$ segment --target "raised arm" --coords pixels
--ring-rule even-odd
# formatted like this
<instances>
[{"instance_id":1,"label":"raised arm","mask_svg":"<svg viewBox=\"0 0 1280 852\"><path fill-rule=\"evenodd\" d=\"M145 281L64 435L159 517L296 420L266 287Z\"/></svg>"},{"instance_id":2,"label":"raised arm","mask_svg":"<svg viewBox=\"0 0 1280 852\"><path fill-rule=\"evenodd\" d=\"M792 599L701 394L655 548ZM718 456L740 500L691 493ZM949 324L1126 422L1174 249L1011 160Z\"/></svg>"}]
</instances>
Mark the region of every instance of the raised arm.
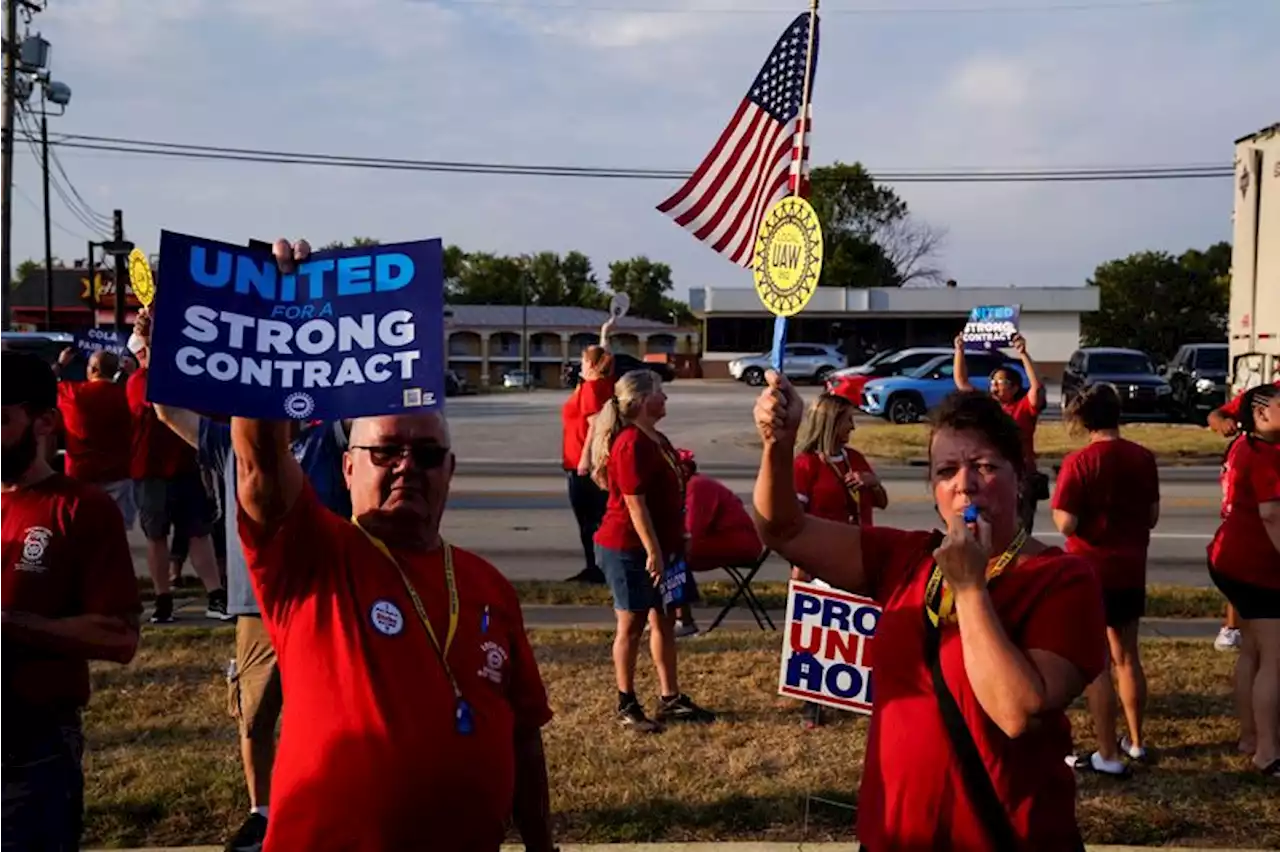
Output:
<instances>
[{"instance_id":1,"label":"raised arm","mask_svg":"<svg viewBox=\"0 0 1280 852\"><path fill-rule=\"evenodd\" d=\"M295 503L304 486L305 476L290 447L289 422L254 420L234 416L231 423L232 446L237 466L237 499L241 508L250 519L266 531L274 531ZM282 272L291 272L297 262L304 261L309 255L311 247L303 240L295 246L280 238L273 246L273 251Z\"/></svg>"},{"instance_id":2,"label":"raised arm","mask_svg":"<svg viewBox=\"0 0 1280 852\"><path fill-rule=\"evenodd\" d=\"M200 416L192 411L153 402L153 407L158 419L193 448L199 449L199 436Z\"/></svg>"},{"instance_id":3,"label":"raised arm","mask_svg":"<svg viewBox=\"0 0 1280 852\"><path fill-rule=\"evenodd\" d=\"M1039 377L1034 363L1027 350L1025 338L1020 333L1014 335L1012 339L1012 345L1021 362L1028 379L1028 396L1032 401L1037 412L1043 412L1047 406L1047 398L1045 389Z\"/></svg>"},{"instance_id":4,"label":"raised arm","mask_svg":"<svg viewBox=\"0 0 1280 852\"><path fill-rule=\"evenodd\" d=\"M607 320L602 325L600 329L599 340L599 345L603 348L609 350L609 336L616 324L616 318L611 314Z\"/></svg>"},{"instance_id":5,"label":"raised arm","mask_svg":"<svg viewBox=\"0 0 1280 852\"><path fill-rule=\"evenodd\" d=\"M953 368L953 378L958 391L970 391L975 390L969 380L965 355L963 334L955 336L954 343Z\"/></svg>"},{"instance_id":6,"label":"raised arm","mask_svg":"<svg viewBox=\"0 0 1280 852\"><path fill-rule=\"evenodd\" d=\"M818 519L804 513L796 494L793 466L796 435L803 412L803 402L788 379L771 370L766 373L767 386L757 401L754 412L755 422L763 443L761 463L753 493L756 525L764 545L813 575L843 589L857 591L865 587L866 579L862 563L861 536L857 526Z\"/></svg>"}]
</instances>

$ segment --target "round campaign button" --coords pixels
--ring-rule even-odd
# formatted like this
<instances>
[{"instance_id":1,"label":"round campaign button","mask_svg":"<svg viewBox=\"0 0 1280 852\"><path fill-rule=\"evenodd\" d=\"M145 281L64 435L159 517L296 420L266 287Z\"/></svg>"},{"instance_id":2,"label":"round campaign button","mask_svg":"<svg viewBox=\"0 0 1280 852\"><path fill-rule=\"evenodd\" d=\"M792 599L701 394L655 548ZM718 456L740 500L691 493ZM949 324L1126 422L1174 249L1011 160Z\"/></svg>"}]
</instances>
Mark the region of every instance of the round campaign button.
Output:
<instances>
[{"instance_id":1,"label":"round campaign button","mask_svg":"<svg viewBox=\"0 0 1280 852\"><path fill-rule=\"evenodd\" d=\"M150 307L154 299L155 293L155 285L149 261L146 255L139 248L133 248L128 257L128 267L131 287L137 299L143 306Z\"/></svg>"},{"instance_id":2,"label":"round campaign button","mask_svg":"<svg viewBox=\"0 0 1280 852\"><path fill-rule=\"evenodd\" d=\"M395 636L403 631L405 622L402 612L395 604L390 601L383 599L375 602L372 606L370 612L370 619L373 626L378 632L388 636Z\"/></svg>"},{"instance_id":3,"label":"round campaign button","mask_svg":"<svg viewBox=\"0 0 1280 852\"><path fill-rule=\"evenodd\" d=\"M761 224L756 241L753 265L756 290L764 306L777 316L788 317L800 312L809 301L817 287L823 259L823 236L817 213L807 201L797 196L789 196L777 202L767 213Z\"/></svg>"}]
</instances>

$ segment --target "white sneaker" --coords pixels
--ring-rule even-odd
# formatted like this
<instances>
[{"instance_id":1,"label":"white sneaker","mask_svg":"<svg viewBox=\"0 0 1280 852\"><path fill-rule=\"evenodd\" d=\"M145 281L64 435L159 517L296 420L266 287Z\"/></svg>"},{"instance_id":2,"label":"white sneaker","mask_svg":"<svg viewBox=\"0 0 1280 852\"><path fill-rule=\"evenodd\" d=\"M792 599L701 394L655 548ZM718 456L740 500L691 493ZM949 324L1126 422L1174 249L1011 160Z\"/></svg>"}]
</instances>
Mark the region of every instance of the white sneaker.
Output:
<instances>
[{"instance_id":1,"label":"white sneaker","mask_svg":"<svg viewBox=\"0 0 1280 852\"><path fill-rule=\"evenodd\" d=\"M1227 627L1223 626L1214 641L1214 649L1221 651L1226 651L1239 648L1241 641L1241 637L1239 629Z\"/></svg>"},{"instance_id":2,"label":"white sneaker","mask_svg":"<svg viewBox=\"0 0 1280 852\"><path fill-rule=\"evenodd\" d=\"M1135 747L1128 736L1122 736L1119 740L1118 747L1121 753L1136 762L1141 762L1145 760L1147 756L1147 752L1145 748L1139 747Z\"/></svg>"}]
</instances>

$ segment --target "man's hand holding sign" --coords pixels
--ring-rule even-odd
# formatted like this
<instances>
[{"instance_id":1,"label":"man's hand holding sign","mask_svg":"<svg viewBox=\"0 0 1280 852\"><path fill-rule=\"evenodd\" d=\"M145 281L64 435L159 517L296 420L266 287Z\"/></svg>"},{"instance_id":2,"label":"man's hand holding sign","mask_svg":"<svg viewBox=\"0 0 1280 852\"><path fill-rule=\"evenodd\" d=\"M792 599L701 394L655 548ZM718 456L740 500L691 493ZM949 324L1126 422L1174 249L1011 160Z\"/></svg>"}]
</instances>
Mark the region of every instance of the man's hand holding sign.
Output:
<instances>
[{"instance_id":1,"label":"man's hand holding sign","mask_svg":"<svg viewBox=\"0 0 1280 852\"><path fill-rule=\"evenodd\" d=\"M441 254L438 240L312 255L306 243L275 242L273 254L165 233L151 362L165 365L166 381L151 384L158 401L231 414L241 544L287 691L265 848L383 850L438 848L498 848L511 816L533 852L552 849L546 770L540 728L552 718L514 590L493 565L441 539L439 529L455 464L443 411ZM324 509L289 449L290 418L353 419L344 468L354 516L350 521Z\"/></svg>"}]
</instances>

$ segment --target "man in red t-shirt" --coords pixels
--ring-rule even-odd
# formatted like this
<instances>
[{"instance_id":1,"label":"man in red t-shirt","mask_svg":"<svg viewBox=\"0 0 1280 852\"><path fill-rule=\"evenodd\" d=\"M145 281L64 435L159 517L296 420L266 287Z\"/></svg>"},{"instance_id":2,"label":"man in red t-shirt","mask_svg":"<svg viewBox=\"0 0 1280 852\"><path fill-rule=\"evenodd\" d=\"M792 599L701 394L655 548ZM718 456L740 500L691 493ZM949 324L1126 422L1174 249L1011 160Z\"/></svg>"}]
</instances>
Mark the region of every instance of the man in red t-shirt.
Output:
<instances>
[{"instance_id":1,"label":"man in red t-shirt","mask_svg":"<svg viewBox=\"0 0 1280 852\"><path fill-rule=\"evenodd\" d=\"M170 568L171 555L168 538L171 529L187 538L191 561L208 594L206 617L227 620L226 593L223 587L211 535L215 513L199 467L196 451L159 420L147 396L150 330L150 316L141 311L131 341L140 366L127 380L126 390L133 426L130 473L134 482L141 528L147 540L147 564L156 592L155 608L150 620L154 623L173 622L172 578Z\"/></svg>"},{"instance_id":2,"label":"man in red t-shirt","mask_svg":"<svg viewBox=\"0 0 1280 852\"><path fill-rule=\"evenodd\" d=\"M0 357L3 365L2 574L4 664L3 691L3 844L5 849L79 849L83 796L81 711L90 694L89 659L128 663L137 649L139 601L125 531L119 510L103 491L53 471L47 459L58 430L58 389L53 373L45 363L31 355L5 350Z\"/></svg>"},{"instance_id":3,"label":"man in red t-shirt","mask_svg":"<svg viewBox=\"0 0 1280 852\"><path fill-rule=\"evenodd\" d=\"M540 730L552 717L513 586L490 563L442 540L439 530L455 462L442 413L359 418L353 422L344 462L354 519L339 518L321 505L290 449L289 423L232 418L240 532L251 579L287 690L264 850L337 849L373 852L414 849L498 850L511 816L531 852L552 850L547 774ZM284 272L308 255L309 247L276 243Z\"/></svg>"},{"instance_id":4,"label":"man in red t-shirt","mask_svg":"<svg viewBox=\"0 0 1280 852\"><path fill-rule=\"evenodd\" d=\"M136 518L136 507L130 474L131 416L125 387L113 381L119 369L119 359L111 352L99 351L89 355L85 381L60 380L58 387L58 407L62 418L66 445L65 473L72 478L96 485L108 493L120 508L126 529L132 528ZM60 354L55 370L58 374L75 360L77 350L69 347Z\"/></svg>"}]
</instances>

